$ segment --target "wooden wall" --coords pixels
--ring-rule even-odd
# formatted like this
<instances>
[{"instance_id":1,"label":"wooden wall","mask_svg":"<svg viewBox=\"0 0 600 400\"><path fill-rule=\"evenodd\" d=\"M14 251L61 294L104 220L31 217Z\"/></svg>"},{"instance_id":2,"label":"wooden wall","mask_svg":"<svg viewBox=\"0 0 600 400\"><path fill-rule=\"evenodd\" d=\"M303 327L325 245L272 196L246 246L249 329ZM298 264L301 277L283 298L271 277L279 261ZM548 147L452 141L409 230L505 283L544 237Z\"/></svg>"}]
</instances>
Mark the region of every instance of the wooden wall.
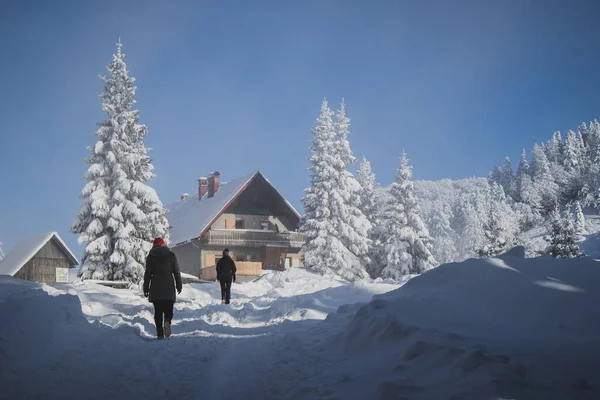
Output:
<instances>
[{"instance_id":1,"label":"wooden wall","mask_svg":"<svg viewBox=\"0 0 600 400\"><path fill-rule=\"evenodd\" d=\"M46 245L14 275L15 277L26 280L51 284L56 283L56 268L70 268L74 266L72 262L53 237Z\"/></svg>"},{"instance_id":2,"label":"wooden wall","mask_svg":"<svg viewBox=\"0 0 600 400\"><path fill-rule=\"evenodd\" d=\"M244 220L244 229L254 229L258 230L262 229L261 221L270 221L269 229L274 231L278 229L281 232L286 231L294 231L296 228L289 219L284 216L263 215L247 214L238 214L227 212L221 215L211 226L211 229L235 229L235 220L240 219Z\"/></svg>"},{"instance_id":3,"label":"wooden wall","mask_svg":"<svg viewBox=\"0 0 600 400\"><path fill-rule=\"evenodd\" d=\"M180 267L180 272L188 274L198 277L202 276L201 275L201 262L199 245L194 242L190 242L179 246L172 247L171 250L175 253Z\"/></svg>"}]
</instances>

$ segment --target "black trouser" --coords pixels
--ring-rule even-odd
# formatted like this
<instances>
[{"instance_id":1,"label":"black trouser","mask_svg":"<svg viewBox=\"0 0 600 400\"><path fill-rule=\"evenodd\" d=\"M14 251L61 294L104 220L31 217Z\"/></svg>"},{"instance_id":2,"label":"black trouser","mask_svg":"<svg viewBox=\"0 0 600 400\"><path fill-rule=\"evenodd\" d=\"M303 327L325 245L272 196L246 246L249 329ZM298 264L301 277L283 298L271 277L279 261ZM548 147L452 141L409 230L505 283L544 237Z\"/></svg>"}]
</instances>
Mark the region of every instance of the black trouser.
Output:
<instances>
[{"instance_id":1,"label":"black trouser","mask_svg":"<svg viewBox=\"0 0 600 400\"><path fill-rule=\"evenodd\" d=\"M174 302L171 300L157 300L152 302L155 309L155 313L154 318L156 326L157 332L157 337L164 337L163 324L163 313L164 315L164 320L170 323L173 317L173 306Z\"/></svg>"},{"instance_id":2,"label":"black trouser","mask_svg":"<svg viewBox=\"0 0 600 400\"><path fill-rule=\"evenodd\" d=\"M225 304L229 304L230 302L231 293L232 279L231 277L227 278L228 277L224 278L220 278L221 293L222 301L225 301Z\"/></svg>"}]
</instances>

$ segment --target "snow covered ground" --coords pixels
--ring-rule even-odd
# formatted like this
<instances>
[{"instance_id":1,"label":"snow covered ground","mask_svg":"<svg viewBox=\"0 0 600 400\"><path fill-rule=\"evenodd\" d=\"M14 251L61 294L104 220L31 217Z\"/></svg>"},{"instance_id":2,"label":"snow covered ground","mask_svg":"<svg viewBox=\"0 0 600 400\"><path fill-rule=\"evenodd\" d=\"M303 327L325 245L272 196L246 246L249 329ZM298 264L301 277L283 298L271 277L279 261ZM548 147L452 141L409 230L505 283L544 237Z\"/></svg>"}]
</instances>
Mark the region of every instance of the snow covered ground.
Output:
<instances>
[{"instance_id":1,"label":"snow covered ground","mask_svg":"<svg viewBox=\"0 0 600 400\"><path fill-rule=\"evenodd\" d=\"M525 259L514 253L497 258L447 264L410 280L406 283L360 282L354 285L313 275L301 269L268 273L252 283L234 284L232 305L220 305L218 284L187 283L176 306L172 339L155 341L151 306L139 292L85 283L51 287L0 276L0 314L5 322L0 325L0 398L54 398L309 399L600 399L600 265L592 259L556 260L547 257Z\"/></svg>"}]
</instances>

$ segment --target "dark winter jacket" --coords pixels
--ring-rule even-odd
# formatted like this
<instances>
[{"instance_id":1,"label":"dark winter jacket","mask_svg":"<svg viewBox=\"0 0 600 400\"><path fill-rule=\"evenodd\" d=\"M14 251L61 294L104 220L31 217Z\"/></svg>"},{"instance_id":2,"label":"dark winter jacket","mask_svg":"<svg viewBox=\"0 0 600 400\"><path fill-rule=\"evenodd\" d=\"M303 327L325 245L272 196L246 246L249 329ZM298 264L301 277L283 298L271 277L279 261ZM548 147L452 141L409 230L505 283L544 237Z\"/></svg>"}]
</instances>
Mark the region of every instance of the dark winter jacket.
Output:
<instances>
[{"instance_id":1,"label":"dark winter jacket","mask_svg":"<svg viewBox=\"0 0 600 400\"><path fill-rule=\"evenodd\" d=\"M177 259L175 255L167 245L156 245L150 251L147 257L143 288L145 293L149 292L149 301L164 300L172 300L174 303L176 299L176 288L179 293L182 289L181 274Z\"/></svg>"},{"instance_id":2,"label":"dark winter jacket","mask_svg":"<svg viewBox=\"0 0 600 400\"><path fill-rule=\"evenodd\" d=\"M225 254L218 262L216 268L217 276L217 280L222 281L220 280L228 281L235 280L235 277L237 269L235 263L231 257Z\"/></svg>"}]
</instances>

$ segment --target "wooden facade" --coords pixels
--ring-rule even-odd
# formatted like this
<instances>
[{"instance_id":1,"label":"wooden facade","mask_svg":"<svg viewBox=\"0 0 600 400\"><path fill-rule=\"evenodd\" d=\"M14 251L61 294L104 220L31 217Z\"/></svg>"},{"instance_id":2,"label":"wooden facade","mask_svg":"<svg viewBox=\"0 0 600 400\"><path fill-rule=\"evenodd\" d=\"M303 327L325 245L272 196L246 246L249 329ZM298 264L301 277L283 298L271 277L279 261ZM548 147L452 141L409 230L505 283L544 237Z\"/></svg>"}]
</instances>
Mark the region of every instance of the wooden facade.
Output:
<instances>
[{"instance_id":1,"label":"wooden facade","mask_svg":"<svg viewBox=\"0 0 600 400\"><path fill-rule=\"evenodd\" d=\"M238 275L259 276L264 269L279 270L302 266L300 254L300 250L304 242L304 234L297 232L300 218L298 214L273 186L258 172L243 188L240 192L232 196L220 212L213 217L211 223L202 230L199 236L188 242L172 247L178 257L182 271L205 280L214 280L216 276L215 265L221 257L224 248L228 248L238 268ZM209 203L211 198L201 198L200 205Z\"/></svg>"},{"instance_id":2,"label":"wooden facade","mask_svg":"<svg viewBox=\"0 0 600 400\"><path fill-rule=\"evenodd\" d=\"M61 243L53 236L39 251L24 264L14 276L21 279L37 282L52 284L57 283L56 278L56 274L57 268L72 268L77 264L63 247Z\"/></svg>"}]
</instances>

